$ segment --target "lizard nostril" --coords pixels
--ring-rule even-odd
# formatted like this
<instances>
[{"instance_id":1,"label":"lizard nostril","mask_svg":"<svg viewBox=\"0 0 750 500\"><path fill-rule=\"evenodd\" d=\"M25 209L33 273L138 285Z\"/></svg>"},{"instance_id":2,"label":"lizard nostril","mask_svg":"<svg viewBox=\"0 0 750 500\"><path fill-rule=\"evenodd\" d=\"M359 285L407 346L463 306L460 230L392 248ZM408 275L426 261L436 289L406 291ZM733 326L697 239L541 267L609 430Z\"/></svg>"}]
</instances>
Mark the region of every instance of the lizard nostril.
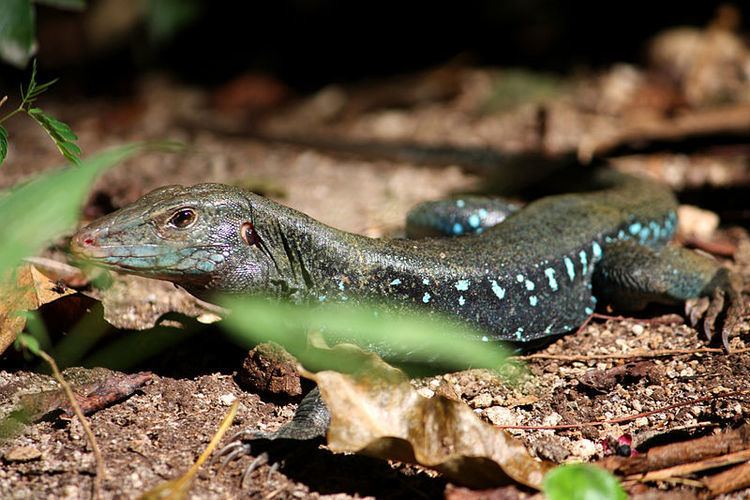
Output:
<instances>
[{"instance_id":1,"label":"lizard nostril","mask_svg":"<svg viewBox=\"0 0 750 500\"><path fill-rule=\"evenodd\" d=\"M94 241L94 239L92 238L86 238L83 240L83 244L87 246L93 245Z\"/></svg>"}]
</instances>

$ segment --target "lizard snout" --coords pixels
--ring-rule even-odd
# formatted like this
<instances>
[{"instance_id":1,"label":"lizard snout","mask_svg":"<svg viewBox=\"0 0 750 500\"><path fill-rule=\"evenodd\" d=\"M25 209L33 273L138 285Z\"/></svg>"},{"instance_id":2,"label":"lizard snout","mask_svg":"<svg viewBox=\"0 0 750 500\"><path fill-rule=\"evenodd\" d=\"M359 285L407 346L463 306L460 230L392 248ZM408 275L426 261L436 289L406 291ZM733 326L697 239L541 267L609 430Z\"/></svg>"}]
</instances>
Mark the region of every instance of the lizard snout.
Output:
<instances>
[{"instance_id":1,"label":"lizard snout","mask_svg":"<svg viewBox=\"0 0 750 500\"><path fill-rule=\"evenodd\" d=\"M77 232L71 239L70 245L70 249L73 254L81 257L85 257L89 258L94 257L101 256L101 250L99 242L102 230L85 227Z\"/></svg>"}]
</instances>

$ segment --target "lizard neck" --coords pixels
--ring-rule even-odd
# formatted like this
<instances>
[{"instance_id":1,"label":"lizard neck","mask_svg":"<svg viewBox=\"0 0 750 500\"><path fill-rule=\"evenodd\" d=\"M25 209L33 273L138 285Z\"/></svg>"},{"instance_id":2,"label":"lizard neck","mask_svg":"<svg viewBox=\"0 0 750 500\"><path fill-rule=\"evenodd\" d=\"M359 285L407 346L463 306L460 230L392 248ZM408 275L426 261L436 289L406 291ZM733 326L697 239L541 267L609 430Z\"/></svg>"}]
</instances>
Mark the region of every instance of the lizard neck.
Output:
<instances>
[{"instance_id":1,"label":"lizard neck","mask_svg":"<svg viewBox=\"0 0 750 500\"><path fill-rule=\"evenodd\" d=\"M324 296L338 287L339 278L350 275L363 267L362 251L370 255L372 245L380 247L379 241L333 228L295 210L254 194L248 194L252 213L246 214L246 218L253 223L258 235L257 247L267 256L271 264L260 287L256 277L250 283L250 277L256 264L252 255L241 251L234 252L225 266L215 272L208 283L198 285L197 289L187 286L188 291L201 295L210 289L233 293L256 292L274 296L302 300Z\"/></svg>"}]
</instances>

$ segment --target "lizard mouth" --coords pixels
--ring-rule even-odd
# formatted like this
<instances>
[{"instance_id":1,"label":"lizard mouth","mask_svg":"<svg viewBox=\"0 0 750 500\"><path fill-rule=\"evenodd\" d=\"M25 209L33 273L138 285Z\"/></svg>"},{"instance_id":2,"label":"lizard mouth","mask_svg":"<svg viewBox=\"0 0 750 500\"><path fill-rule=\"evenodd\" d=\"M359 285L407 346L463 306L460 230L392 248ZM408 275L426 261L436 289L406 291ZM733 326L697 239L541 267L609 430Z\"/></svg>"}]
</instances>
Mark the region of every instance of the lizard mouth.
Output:
<instances>
[{"instance_id":1,"label":"lizard mouth","mask_svg":"<svg viewBox=\"0 0 750 500\"><path fill-rule=\"evenodd\" d=\"M70 250L74 256L101 266L123 272L178 282L186 280L193 280L210 275L223 264L225 259L224 248L220 245L205 245L180 248L170 248L157 244L139 243L134 245L116 244L100 244L99 233L95 231L89 231L84 228L71 239Z\"/></svg>"}]
</instances>

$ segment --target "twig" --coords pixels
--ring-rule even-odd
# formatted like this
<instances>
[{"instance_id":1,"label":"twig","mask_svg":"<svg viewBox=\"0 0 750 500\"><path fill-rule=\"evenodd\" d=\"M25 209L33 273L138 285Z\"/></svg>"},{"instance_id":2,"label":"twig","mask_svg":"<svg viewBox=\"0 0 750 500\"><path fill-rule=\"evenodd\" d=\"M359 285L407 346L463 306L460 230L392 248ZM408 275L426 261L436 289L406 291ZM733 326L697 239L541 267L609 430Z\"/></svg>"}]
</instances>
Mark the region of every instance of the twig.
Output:
<instances>
[{"instance_id":1,"label":"twig","mask_svg":"<svg viewBox=\"0 0 750 500\"><path fill-rule=\"evenodd\" d=\"M617 132L605 137L596 137L592 135L583 138L580 142L578 149L578 158L585 163L589 162L592 158L608 154L620 147L635 143L663 141L676 141L719 134L735 134L746 135L750 129L750 104L736 104L687 113L673 118L647 120L620 127Z\"/></svg>"},{"instance_id":2,"label":"twig","mask_svg":"<svg viewBox=\"0 0 750 500\"><path fill-rule=\"evenodd\" d=\"M53 375L61 386L67 397L76 416L79 420L82 426L92 448L96 463L96 474L93 481L93 498L102 498L102 481L106 475L106 470L103 458L94 435L79 405L71 387L65 380L54 359L42 349L35 352L46 361L52 369Z\"/></svg>"},{"instance_id":3,"label":"twig","mask_svg":"<svg viewBox=\"0 0 750 500\"><path fill-rule=\"evenodd\" d=\"M626 479L635 479L643 482L650 481L664 480L672 477L685 475L706 470L744 462L750 460L750 449L739 451L690 463L677 465L663 469L648 472L648 473L629 476Z\"/></svg>"},{"instance_id":4,"label":"twig","mask_svg":"<svg viewBox=\"0 0 750 500\"><path fill-rule=\"evenodd\" d=\"M750 394L750 390L741 390L715 395L706 396L671 405L654 410L617 418L592 422L586 422L574 424L566 424L550 426L518 425L496 425L495 427L501 429L534 430L559 430L574 429L620 423L669 411L680 407L693 405L717 399L732 397Z\"/></svg>"},{"instance_id":5,"label":"twig","mask_svg":"<svg viewBox=\"0 0 750 500\"><path fill-rule=\"evenodd\" d=\"M750 352L750 348L742 348L726 353L723 348L697 348L693 349L670 349L654 350L638 349L625 353L603 354L579 355L561 355L539 353L528 355L518 356L514 356L509 359L522 361L535 360L576 361L606 360L619 359L646 358L644 359L663 357L683 355L706 354L710 353L717 354L728 354L732 355Z\"/></svg>"},{"instance_id":6,"label":"twig","mask_svg":"<svg viewBox=\"0 0 750 500\"><path fill-rule=\"evenodd\" d=\"M1 98L0 99L0 107L2 107L8 99L8 96L6 95Z\"/></svg>"}]
</instances>

